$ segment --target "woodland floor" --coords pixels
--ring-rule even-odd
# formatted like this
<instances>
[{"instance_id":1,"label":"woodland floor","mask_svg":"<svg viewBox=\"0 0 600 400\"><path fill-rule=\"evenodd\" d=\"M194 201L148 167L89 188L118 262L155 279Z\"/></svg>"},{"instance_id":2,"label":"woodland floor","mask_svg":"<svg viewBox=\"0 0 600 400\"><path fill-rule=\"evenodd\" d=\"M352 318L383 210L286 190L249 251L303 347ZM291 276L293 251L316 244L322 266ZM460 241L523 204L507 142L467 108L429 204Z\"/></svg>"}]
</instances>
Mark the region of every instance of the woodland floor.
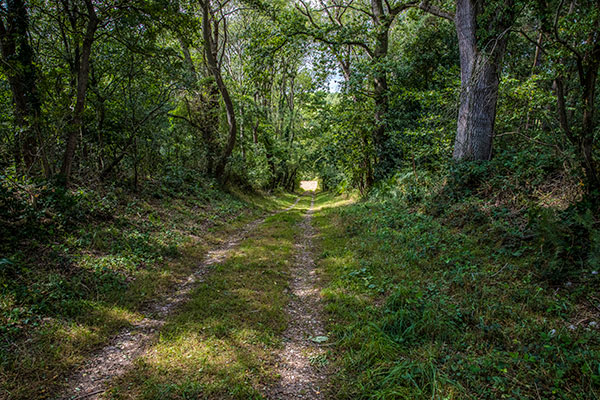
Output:
<instances>
[{"instance_id":1,"label":"woodland floor","mask_svg":"<svg viewBox=\"0 0 600 400\"><path fill-rule=\"evenodd\" d=\"M149 345L156 339L170 314L177 311L177 307L188 301L192 289L204 280L204 276L209 273L212 266L224 262L234 248L252 232L255 228L263 223L266 218L260 218L243 227L240 231L234 233L222 244L216 248L209 251L193 273L183 280L173 289L173 293L165 298L155 302L148 306L144 312L145 317L119 333L104 347L87 360L84 366L67 379L67 389L60 397L64 399L74 399L81 398L94 399L102 396L111 380L120 376L130 368L135 360L143 354ZM300 196L292 205L285 209L273 212L273 214L289 211L298 204Z\"/></svg>"},{"instance_id":2,"label":"woodland floor","mask_svg":"<svg viewBox=\"0 0 600 400\"><path fill-rule=\"evenodd\" d=\"M183 247L177 262L186 263L170 281L138 303L136 311L119 323L99 331L82 316L59 330L55 337L72 342L23 342L10 366L0 370L1 399L206 399L547 399L594 399L600 392L600 338L596 273L582 276L580 281L551 286L530 269L540 257L535 248L509 252L490 235L489 227L475 229L437 218L399 202L355 202L352 198L310 191L298 196L282 195L224 225L207 242L207 233ZM98 332L94 341L83 345L73 339L79 331ZM41 349L57 348L61 351L44 364Z\"/></svg>"},{"instance_id":3,"label":"woodland floor","mask_svg":"<svg viewBox=\"0 0 600 400\"><path fill-rule=\"evenodd\" d=\"M65 389L58 395L59 399L141 398L220 398L322 399L327 382L327 362L324 348L328 340L323 322L314 257L313 239L315 231L311 224L316 182L308 182L302 186L311 191L297 197L293 204L250 222L206 254L193 273L175 285L169 294L147 305L142 312L143 317L118 333L106 345L95 352L64 382Z\"/></svg>"}]
</instances>

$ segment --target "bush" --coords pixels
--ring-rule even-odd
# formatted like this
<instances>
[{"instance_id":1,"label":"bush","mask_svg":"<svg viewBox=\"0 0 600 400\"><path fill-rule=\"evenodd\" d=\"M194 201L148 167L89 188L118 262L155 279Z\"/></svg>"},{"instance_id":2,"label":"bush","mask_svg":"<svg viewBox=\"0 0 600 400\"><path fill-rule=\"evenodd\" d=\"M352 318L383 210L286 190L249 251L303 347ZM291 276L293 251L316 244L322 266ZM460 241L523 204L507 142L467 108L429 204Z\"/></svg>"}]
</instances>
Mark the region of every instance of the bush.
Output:
<instances>
[{"instance_id":1,"label":"bush","mask_svg":"<svg viewBox=\"0 0 600 400\"><path fill-rule=\"evenodd\" d=\"M580 281L581 276L598 270L600 266L600 231L597 226L597 222L591 209L581 204L557 213L550 209L538 207L529 209L531 225L539 241L544 257L539 257L537 267L542 277L554 284L561 284L568 280Z\"/></svg>"}]
</instances>

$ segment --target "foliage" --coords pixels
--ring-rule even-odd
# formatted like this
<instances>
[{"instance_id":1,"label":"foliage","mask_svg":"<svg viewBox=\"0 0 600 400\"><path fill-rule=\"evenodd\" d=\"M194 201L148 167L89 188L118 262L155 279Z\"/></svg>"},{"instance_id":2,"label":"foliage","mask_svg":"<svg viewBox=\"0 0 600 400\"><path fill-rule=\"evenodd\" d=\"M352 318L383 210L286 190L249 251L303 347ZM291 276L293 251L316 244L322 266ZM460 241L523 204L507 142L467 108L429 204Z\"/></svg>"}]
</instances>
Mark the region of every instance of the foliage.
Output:
<instances>
[{"instance_id":1,"label":"foliage","mask_svg":"<svg viewBox=\"0 0 600 400\"><path fill-rule=\"evenodd\" d=\"M10 398L36 398L58 389L62 380L44 378L48 376L63 376L96 347L139 318L139 312L145 304L173 290L173 286L193 272L207 247L224 240L242 224L255 219L266 210L289 203L293 196L281 196L275 199L226 192L182 171L171 171L162 182L157 182L143 193L134 194L118 188L96 188L92 191L65 191L63 187L26 185L3 181L1 201L9 216L23 222L15 229L15 221L2 219L3 236L11 240L2 241L0 264L0 367L1 373L0 385ZM31 203L28 193L35 193L36 203Z\"/></svg>"},{"instance_id":2,"label":"foliage","mask_svg":"<svg viewBox=\"0 0 600 400\"><path fill-rule=\"evenodd\" d=\"M189 271L206 243L251 217L287 202L301 179L316 178L329 193L350 195L358 190L364 201L335 212L326 208L318 219L325 236L322 264L329 280L325 291L337 348L349 350L335 361L341 372L334 377L334 395L340 398L576 398L598 396L598 332L583 322L596 318L599 260L600 149L597 105L600 62L600 12L597 2L550 0L520 1L293 0L131 0L0 1L0 284L0 374L23 399L37 396L38 385L19 384L54 380L135 317L143 303L164 292ZM255 362L241 363L238 378L197 385L182 373L173 384L164 382L158 371L136 371L152 375L147 396L199 396L203 389L223 395L231 381L238 397L258 396L242 379ZM492 140L491 156L478 161L452 160L459 124L469 117L469 141L484 129ZM260 345L270 346L278 327L257 326ZM283 241L279 263L272 271L281 283L289 241ZM473 32L474 60L466 58L460 39ZM471 33L456 19L473 11ZM250 279L252 271L243 263L232 264ZM279 192L280 200L254 196ZM48 360L37 374L34 360ZM218 303L215 315L232 304ZM488 95L469 98L475 89ZM337 205L344 200L320 197ZM227 324L240 320L235 312Z\"/></svg>"},{"instance_id":3,"label":"foliage","mask_svg":"<svg viewBox=\"0 0 600 400\"><path fill-rule=\"evenodd\" d=\"M367 201L339 208L325 208L325 213L315 218L321 233L322 258L320 263L325 272L325 299L337 352L334 363L336 370L330 396L337 398L533 398L588 398L597 396L599 390L598 359L600 344L593 299L586 296L597 289L598 230L591 211L568 209L560 213L536 204L535 192L530 192L516 203L490 201L486 183L500 172L501 165L472 164L449 172L450 178L420 171L418 182L410 170L377 187ZM462 177L468 173L470 177L465 181L452 180L452 176ZM323 205L336 200L330 196L320 200ZM526 188L515 186L513 192Z\"/></svg>"}]
</instances>

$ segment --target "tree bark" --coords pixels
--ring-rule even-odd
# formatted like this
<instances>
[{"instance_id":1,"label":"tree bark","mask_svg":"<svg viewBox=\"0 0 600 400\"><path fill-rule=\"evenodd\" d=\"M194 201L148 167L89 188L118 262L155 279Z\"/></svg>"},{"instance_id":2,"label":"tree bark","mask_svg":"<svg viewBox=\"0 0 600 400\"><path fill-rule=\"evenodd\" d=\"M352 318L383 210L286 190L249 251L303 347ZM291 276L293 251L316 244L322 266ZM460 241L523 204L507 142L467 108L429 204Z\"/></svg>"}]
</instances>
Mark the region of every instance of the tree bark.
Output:
<instances>
[{"instance_id":1,"label":"tree bark","mask_svg":"<svg viewBox=\"0 0 600 400\"><path fill-rule=\"evenodd\" d=\"M213 37L212 32L214 17L211 11L210 0L205 0L201 2L202 8L202 27L205 50L205 55L208 69L212 74L225 106L228 126L228 139L220 158L217 162L215 169L215 175L217 179L223 182L226 178L224 174L226 165L233 151L235 145L237 133L237 126L234 105L226 85L223 80L219 64L217 60L218 48L217 43L219 37Z\"/></svg>"},{"instance_id":2,"label":"tree bark","mask_svg":"<svg viewBox=\"0 0 600 400\"><path fill-rule=\"evenodd\" d=\"M454 160L487 160L491 159L493 137L499 81L496 67L490 64L486 56L479 54L477 55L470 55L470 59L464 62L471 64L468 68L463 69L457 127L453 156Z\"/></svg>"},{"instance_id":3,"label":"tree bark","mask_svg":"<svg viewBox=\"0 0 600 400\"><path fill-rule=\"evenodd\" d=\"M455 22L458 39L461 73L461 89L456 136L453 154L454 160L490 160L492 153L492 144L498 95L499 79L501 64L506 48L508 33L504 31L498 32L494 40L488 42L486 48L480 50L477 35L478 31L477 20L482 11L482 5L475 0L457 0ZM489 29L505 30L504 24L490 24Z\"/></svg>"},{"instance_id":4,"label":"tree bark","mask_svg":"<svg viewBox=\"0 0 600 400\"><path fill-rule=\"evenodd\" d=\"M209 175L217 177L215 165L218 158L219 148L217 141L219 122L219 114L220 108L218 96L219 96L219 90L217 86L213 81L209 85L206 106L207 107L203 126L200 127L205 145L207 149L207 172Z\"/></svg>"},{"instance_id":5,"label":"tree bark","mask_svg":"<svg viewBox=\"0 0 600 400\"><path fill-rule=\"evenodd\" d=\"M78 71L77 82L76 101L68 133L61 171L65 185L69 184L71 176L73 160L77 144L77 139L81 132L83 121L83 117L90 67L90 60L91 52L99 22L92 0L85 0L86 7L88 12L86 30L83 41L81 54Z\"/></svg>"},{"instance_id":6,"label":"tree bark","mask_svg":"<svg viewBox=\"0 0 600 400\"><path fill-rule=\"evenodd\" d=\"M461 73L461 89L457 122L457 129L453 154L454 160L489 160L492 155L492 145L498 95L500 69L506 48L510 27L514 20L514 0L493 3L480 0L457 0L455 15L432 5L427 1L422 1L417 7L433 15L453 21L457 32ZM485 40L481 37L482 33L490 36ZM494 11L488 7L495 7Z\"/></svg>"},{"instance_id":7,"label":"tree bark","mask_svg":"<svg viewBox=\"0 0 600 400\"><path fill-rule=\"evenodd\" d=\"M253 144L258 144L258 131L260 119L259 120L258 116L252 132L253 138Z\"/></svg>"}]
</instances>

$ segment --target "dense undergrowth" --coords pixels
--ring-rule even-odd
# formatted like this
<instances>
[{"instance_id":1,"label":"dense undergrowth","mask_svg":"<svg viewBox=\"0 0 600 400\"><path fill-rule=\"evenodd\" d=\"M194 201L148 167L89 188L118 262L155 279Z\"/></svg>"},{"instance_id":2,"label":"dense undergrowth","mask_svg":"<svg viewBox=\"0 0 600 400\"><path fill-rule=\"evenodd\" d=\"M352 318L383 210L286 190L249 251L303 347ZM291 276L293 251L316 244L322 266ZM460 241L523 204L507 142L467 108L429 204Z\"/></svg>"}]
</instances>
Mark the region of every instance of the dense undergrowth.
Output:
<instances>
[{"instance_id":1,"label":"dense undergrowth","mask_svg":"<svg viewBox=\"0 0 600 400\"><path fill-rule=\"evenodd\" d=\"M507 160L514 155L503 154L490 163L467 163L436 174L411 169L378 186L365 201L331 209L332 194L319 198L323 211L314 219L321 234L321 265L323 269L326 309L332 319L330 327L337 342L337 356L333 362L339 371L333 378L331 397L350 399L462 399L597 398L600 394L600 309L598 263L600 252L598 217L582 202L577 182L555 174L551 164L533 170L526 161L521 169Z\"/></svg>"},{"instance_id":2,"label":"dense undergrowth","mask_svg":"<svg viewBox=\"0 0 600 400\"><path fill-rule=\"evenodd\" d=\"M17 182L4 176L0 185L0 313L0 393L8 393L9 398L44 398L59 386L65 372L82 361L87 353L103 343L117 331L142 317L138 310L146 303L169 291L175 282L190 273L197 264L205 250L223 240L229 233L268 210L278 207L292 196L265 197L232 191L226 192L209 183L200 184L197 178L167 175L162 181L146 185L141 193L133 193L118 187L69 190L47 184L37 185L32 182Z\"/></svg>"}]
</instances>

